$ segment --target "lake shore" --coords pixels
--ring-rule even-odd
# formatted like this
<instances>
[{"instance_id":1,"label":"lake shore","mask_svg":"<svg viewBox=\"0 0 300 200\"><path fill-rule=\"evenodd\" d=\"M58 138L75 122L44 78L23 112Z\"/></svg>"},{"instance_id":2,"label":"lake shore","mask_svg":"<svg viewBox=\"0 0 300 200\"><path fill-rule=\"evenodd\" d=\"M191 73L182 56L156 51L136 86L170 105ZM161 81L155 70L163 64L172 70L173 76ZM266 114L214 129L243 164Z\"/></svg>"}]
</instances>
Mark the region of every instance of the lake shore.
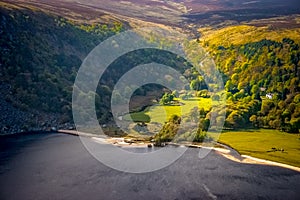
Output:
<instances>
[{"instance_id":1,"label":"lake shore","mask_svg":"<svg viewBox=\"0 0 300 200\"><path fill-rule=\"evenodd\" d=\"M235 162L247 164L256 164L263 165L276 166L285 168L300 172L300 168L290 165L277 162L270 161L265 159L256 158L251 156L239 154L236 150L226 145L216 142L214 145L218 147L207 147L197 144L195 144L183 145L190 148L208 148L214 151L218 154L222 156ZM128 148L128 147L135 148L147 148L150 143L153 147L153 143L147 142L125 142L125 138L120 137L116 138L106 137L101 136L97 137L93 134L88 133L78 132L75 130L58 130L59 134L60 133L68 134L76 136L90 137L97 142L108 144L111 144L119 147ZM172 144L170 145L174 145L181 146L177 144Z\"/></svg>"}]
</instances>

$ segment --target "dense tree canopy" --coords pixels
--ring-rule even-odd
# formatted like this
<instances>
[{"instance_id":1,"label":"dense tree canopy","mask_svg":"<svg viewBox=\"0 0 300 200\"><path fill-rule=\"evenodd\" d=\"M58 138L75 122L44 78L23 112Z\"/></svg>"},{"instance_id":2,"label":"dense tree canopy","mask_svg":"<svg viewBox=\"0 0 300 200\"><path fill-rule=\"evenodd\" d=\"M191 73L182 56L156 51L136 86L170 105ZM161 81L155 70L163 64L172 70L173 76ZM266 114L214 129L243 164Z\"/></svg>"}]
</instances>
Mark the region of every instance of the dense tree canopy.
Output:
<instances>
[{"instance_id":1,"label":"dense tree canopy","mask_svg":"<svg viewBox=\"0 0 300 200\"><path fill-rule=\"evenodd\" d=\"M298 111L300 106L299 102L300 84L300 68L299 63L300 57L299 44L288 38L283 38L281 42L263 39L263 40L256 42L237 45L233 45L229 48L219 48L214 50L214 56L218 67L226 76L225 83L225 90L227 91L228 105L226 123L226 127L230 128L250 126L252 122L253 127L261 127L281 129L288 132L297 132L300 127Z\"/></svg>"}]
</instances>

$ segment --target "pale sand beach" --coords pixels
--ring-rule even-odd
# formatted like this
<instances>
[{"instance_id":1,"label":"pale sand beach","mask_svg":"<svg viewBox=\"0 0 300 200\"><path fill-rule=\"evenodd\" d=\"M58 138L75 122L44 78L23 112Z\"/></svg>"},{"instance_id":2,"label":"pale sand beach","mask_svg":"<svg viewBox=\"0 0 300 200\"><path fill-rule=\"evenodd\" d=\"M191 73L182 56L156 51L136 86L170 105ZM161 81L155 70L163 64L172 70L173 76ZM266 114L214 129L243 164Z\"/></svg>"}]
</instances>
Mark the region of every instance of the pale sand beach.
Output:
<instances>
[{"instance_id":1,"label":"pale sand beach","mask_svg":"<svg viewBox=\"0 0 300 200\"><path fill-rule=\"evenodd\" d=\"M281 163L271 161L263 159L253 157L246 155L241 155L235 150L223 144L217 143L216 142L217 145L222 147L204 147L200 145L191 145L195 148L208 148L213 150L217 153L221 155L226 158L239 163L264 165L277 166L293 170L300 172L300 168L298 167L293 166ZM147 148L149 144L153 144L151 143L142 142L136 143L135 142L129 143L125 142L125 139L120 137L116 138L106 137L100 136L102 137L97 137L93 134L88 133L78 132L75 130L58 130L59 133L63 133L68 134L79 136L91 137L94 141L105 144L110 144L121 147L126 148Z\"/></svg>"}]
</instances>

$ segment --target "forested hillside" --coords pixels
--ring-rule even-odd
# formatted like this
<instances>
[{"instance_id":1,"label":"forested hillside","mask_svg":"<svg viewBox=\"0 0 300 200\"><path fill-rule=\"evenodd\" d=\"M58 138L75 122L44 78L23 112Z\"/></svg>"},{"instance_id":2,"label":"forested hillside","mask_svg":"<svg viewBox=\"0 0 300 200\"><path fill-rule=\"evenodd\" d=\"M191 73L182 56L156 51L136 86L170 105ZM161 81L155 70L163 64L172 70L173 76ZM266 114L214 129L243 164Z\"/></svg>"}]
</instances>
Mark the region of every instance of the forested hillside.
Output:
<instances>
[{"instance_id":1,"label":"forested hillside","mask_svg":"<svg viewBox=\"0 0 300 200\"><path fill-rule=\"evenodd\" d=\"M31 113L36 113L23 118L16 123L16 115L10 116L10 110L6 110L1 119L1 125L0 129L6 132L16 132L29 130L33 127L40 126L36 121L41 118L39 115L55 113L56 118L54 123L42 119L41 122L45 127L58 126L65 123L72 123L72 98L73 86L77 72L83 60L93 48L105 39L126 29L121 22L113 21L109 24L94 23L88 24L74 22L58 16L32 9L16 8L5 4L0 9L1 13L0 24L0 38L1 54L0 61L1 65L0 72L1 88L9 91L1 95L1 99L5 99L5 107L8 108L7 103L20 110ZM111 123L112 116L110 107L112 91L118 79L131 68L140 64L155 62L175 67L179 70L190 67L185 64L183 59L167 52L163 52L156 50L147 49L134 51L120 57L112 63L99 81L99 85L96 94L96 102L97 116L101 124ZM145 96L148 90L158 90L154 98L159 98L162 93L162 86L152 84L142 87L135 91L131 91L134 95ZM11 129L14 125L22 122L22 129ZM139 103L133 109L144 106ZM118 94L118 102L123 100ZM90 95L86 94L80 92L80 95ZM127 87L128 91L131 87Z\"/></svg>"},{"instance_id":2,"label":"forested hillside","mask_svg":"<svg viewBox=\"0 0 300 200\"><path fill-rule=\"evenodd\" d=\"M122 24L118 22L113 22L110 24L78 24L60 17L29 9L17 8L5 4L0 7L0 66L0 74L1 88L8 88L7 93L3 93L1 98L12 105L16 108L26 112L32 113L32 111L39 113L59 113L56 125L72 121L71 104L73 85L76 75L82 61L89 52L104 39L123 30ZM12 125L6 123L8 119L16 116L10 116L9 110L8 113L1 113L4 115L1 130L9 132ZM30 129L30 126L38 126L29 120L23 129Z\"/></svg>"},{"instance_id":3,"label":"forested hillside","mask_svg":"<svg viewBox=\"0 0 300 200\"><path fill-rule=\"evenodd\" d=\"M273 30L272 28L248 26L236 26L218 30L203 30L204 36L199 41L213 56L217 66L224 75L224 83L228 101L227 107L225 127L230 128L260 127L280 129L289 132L297 133L300 128L300 53L299 45L300 43L300 29L283 29Z\"/></svg>"}]
</instances>

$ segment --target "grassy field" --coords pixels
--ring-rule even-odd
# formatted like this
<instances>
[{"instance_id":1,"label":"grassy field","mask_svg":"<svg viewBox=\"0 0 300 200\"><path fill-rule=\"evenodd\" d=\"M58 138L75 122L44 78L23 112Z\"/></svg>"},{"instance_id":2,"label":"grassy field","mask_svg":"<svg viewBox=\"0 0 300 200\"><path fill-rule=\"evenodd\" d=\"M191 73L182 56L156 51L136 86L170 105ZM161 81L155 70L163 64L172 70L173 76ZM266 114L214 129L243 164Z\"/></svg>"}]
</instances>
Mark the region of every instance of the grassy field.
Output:
<instances>
[{"instance_id":1,"label":"grassy field","mask_svg":"<svg viewBox=\"0 0 300 200\"><path fill-rule=\"evenodd\" d=\"M266 26L260 27L245 25L238 25L236 26L232 26L217 30L205 28L198 30L201 32L202 36L200 40L201 44L205 47L204 43L207 42L209 43L209 46L216 46L223 45L224 47L228 47L231 45L238 45L245 44L251 42L255 42L259 41L263 39L267 39L276 41L281 42L283 38L290 38L296 41L300 41L300 29L296 28L277 30L271 30Z\"/></svg>"},{"instance_id":2,"label":"grassy field","mask_svg":"<svg viewBox=\"0 0 300 200\"><path fill-rule=\"evenodd\" d=\"M262 129L257 130L233 131L222 133L219 138L219 142L226 144L237 150L241 154L249 155L255 157L259 158L292 165L295 166L300 167L300 134L290 134L282 132L276 130ZM280 151L281 148L285 151Z\"/></svg>"},{"instance_id":3,"label":"grassy field","mask_svg":"<svg viewBox=\"0 0 300 200\"><path fill-rule=\"evenodd\" d=\"M180 105L156 105L152 106L144 111L140 112L131 113L131 115L128 115L124 116L125 121L130 119L130 117L136 121L148 121L149 116L150 117L150 121L153 122L163 123L167 121L171 116L175 114L179 116L187 115L193 108L198 106L199 108L203 108L208 110L211 106L211 99L209 98L192 98L188 100L181 100L180 98L180 102L184 105L178 106Z\"/></svg>"}]
</instances>

